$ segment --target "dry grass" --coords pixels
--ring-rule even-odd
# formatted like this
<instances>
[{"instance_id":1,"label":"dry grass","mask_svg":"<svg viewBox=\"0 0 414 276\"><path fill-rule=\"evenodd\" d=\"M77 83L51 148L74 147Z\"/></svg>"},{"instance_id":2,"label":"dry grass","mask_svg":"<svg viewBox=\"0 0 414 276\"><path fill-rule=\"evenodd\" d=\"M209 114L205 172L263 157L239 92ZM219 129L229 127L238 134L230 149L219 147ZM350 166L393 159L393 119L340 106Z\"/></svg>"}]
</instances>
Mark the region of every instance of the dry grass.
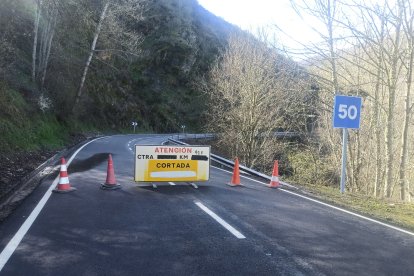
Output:
<instances>
[{"instance_id":1,"label":"dry grass","mask_svg":"<svg viewBox=\"0 0 414 276\"><path fill-rule=\"evenodd\" d=\"M378 199L363 195L346 192L347 193L341 194L338 187L337 189L320 185L296 185L299 187L306 193L315 198L317 198L325 202L334 204L334 205L342 207L348 210L363 214L381 221L403 227L414 231L414 204L410 203L405 203L383 199Z\"/></svg>"},{"instance_id":2,"label":"dry grass","mask_svg":"<svg viewBox=\"0 0 414 276\"><path fill-rule=\"evenodd\" d=\"M378 220L414 231L414 203L404 203L394 200L382 199L378 199L371 197L365 195L347 192L343 194L340 193L339 186L335 188L321 184L304 184L295 176L296 183L290 181L290 179L284 179L289 183L293 184L301 189L305 193L314 198L319 199L324 202L332 204L357 213L365 215ZM190 144L208 144L212 146L212 151L219 155L226 156L224 151L220 150L214 142L210 140L190 140L185 140Z\"/></svg>"}]
</instances>

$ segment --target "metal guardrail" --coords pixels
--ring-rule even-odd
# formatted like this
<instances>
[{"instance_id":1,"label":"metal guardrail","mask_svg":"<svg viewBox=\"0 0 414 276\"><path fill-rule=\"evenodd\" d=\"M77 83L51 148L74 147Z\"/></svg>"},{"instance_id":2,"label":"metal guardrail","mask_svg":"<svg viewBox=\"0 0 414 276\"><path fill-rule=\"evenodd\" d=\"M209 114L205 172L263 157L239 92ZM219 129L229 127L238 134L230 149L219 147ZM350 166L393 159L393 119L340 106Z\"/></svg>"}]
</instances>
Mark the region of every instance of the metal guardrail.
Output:
<instances>
[{"instance_id":1,"label":"metal guardrail","mask_svg":"<svg viewBox=\"0 0 414 276\"><path fill-rule=\"evenodd\" d=\"M271 176L269 176L260 172L258 172L250 168L243 166L244 165L239 165L240 172L241 171L247 173L251 175L263 178L269 180L271 180ZM218 155L214 154L209 154L211 155L211 159L214 161L230 168L234 167L235 162L224 158ZM171 142L181 145L188 145L190 144L171 138L167 139ZM280 181L280 184L291 188L298 189L298 188L291 185L285 182Z\"/></svg>"},{"instance_id":2,"label":"metal guardrail","mask_svg":"<svg viewBox=\"0 0 414 276\"><path fill-rule=\"evenodd\" d=\"M175 138L176 141L178 141L181 139L212 139L216 137L216 135L214 134L209 133L201 134L180 133L179 133L171 135L173 140Z\"/></svg>"}]
</instances>

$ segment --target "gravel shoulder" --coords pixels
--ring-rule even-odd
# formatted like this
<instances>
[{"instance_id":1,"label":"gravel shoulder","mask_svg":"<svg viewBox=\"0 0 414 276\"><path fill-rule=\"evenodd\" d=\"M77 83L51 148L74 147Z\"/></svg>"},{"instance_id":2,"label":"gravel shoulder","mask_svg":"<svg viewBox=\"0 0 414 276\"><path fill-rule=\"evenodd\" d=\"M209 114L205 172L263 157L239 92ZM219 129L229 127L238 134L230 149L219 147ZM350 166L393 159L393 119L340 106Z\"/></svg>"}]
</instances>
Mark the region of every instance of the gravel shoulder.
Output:
<instances>
[{"instance_id":1,"label":"gravel shoulder","mask_svg":"<svg viewBox=\"0 0 414 276\"><path fill-rule=\"evenodd\" d=\"M98 135L86 135L80 134L72 137L67 147L54 150L45 149L33 151L25 151L4 153L0 153L0 222L4 220L14 209L18 207L25 198L40 184L43 179L56 173L59 168L59 161L61 157L67 157L80 145Z\"/></svg>"}]
</instances>

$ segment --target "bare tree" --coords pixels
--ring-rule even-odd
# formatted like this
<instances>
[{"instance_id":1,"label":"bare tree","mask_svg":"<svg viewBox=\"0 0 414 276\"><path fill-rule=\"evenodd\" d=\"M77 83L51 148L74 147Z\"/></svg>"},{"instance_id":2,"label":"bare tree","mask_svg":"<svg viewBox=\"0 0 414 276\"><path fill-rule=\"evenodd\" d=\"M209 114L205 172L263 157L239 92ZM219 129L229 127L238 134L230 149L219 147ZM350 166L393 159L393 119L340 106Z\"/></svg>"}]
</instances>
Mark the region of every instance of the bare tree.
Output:
<instances>
[{"instance_id":1,"label":"bare tree","mask_svg":"<svg viewBox=\"0 0 414 276\"><path fill-rule=\"evenodd\" d=\"M330 83L333 95L334 94L338 93L340 89L338 80L336 43L338 40L336 28L339 15L338 12L341 8L337 6L341 3L337 0L314 0L310 1L300 0L298 1L290 0L292 6L299 16L303 17L303 14L307 14L316 18L321 22L324 29L321 30L314 28L313 29L322 39L324 45L318 46L315 44L306 47L306 52L309 53L317 58L323 57L329 61L330 68Z\"/></svg>"},{"instance_id":2,"label":"bare tree","mask_svg":"<svg viewBox=\"0 0 414 276\"><path fill-rule=\"evenodd\" d=\"M41 16L42 4L42 0L37 0L36 3L36 10L34 26L34 32L33 30L34 37L33 41L32 60L32 81L35 82L36 80L36 68L37 50L38 38L39 24Z\"/></svg>"},{"instance_id":3,"label":"bare tree","mask_svg":"<svg viewBox=\"0 0 414 276\"><path fill-rule=\"evenodd\" d=\"M104 5L97 25L94 33L92 42L91 46L86 63L85 64L81 78L78 90L76 95L75 102L73 108L77 107L76 106L79 102L82 95L82 93L87 74L93 57L94 56L96 44L100 34L104 19L105 19L106 13L110 3L108 0Z\"/></svg>"},{"instance_id":4,"label":"bare tree","mask_svg":"<svg viewBox=\"0 0 414 276\"><path fill-rule=\"evenodd\" d=\"M401 145L400 164L399 172L400 192L400 198L404 201L410 201L409 182L406 171L408 167L409 145L409 131L411 115L413 105L411 100L414 59L414 30L413 26L414 20L414 11L410 1L404 1L400 0L398 4L403 12L403 27L408 57L407 61L403 60L404 65L406 72L405 105L404 103L404 116L402 128L403 129L401 139L402 147Z\"/></svg>"},{"instance_id":5,"label":"bare tree","mask_svg":"<svg viewBox=\"0 0 414 276\"><path fill-rule=\"evenodd\" d=\"M100 14L99 19L94 30L92 42L85 65L83 67L83 71L76 95L72 111L73 112L81 99L87 75L96 52L100 52L103 56L105 52L110 55L113 53L129 55L138 55L139 51L139 46L142 41L142 37L133 30L130 30L129 25L135 24L143 18L143 12L145 4L145 0L109 0L105 1ZM109 45L119 44L121 40L123 45L119 48L97 49L97 43L103 33Z\"/></svg>"},{"instance_id":6,"label":"bare tree","mask_svg":"<svg viewBox=\"0 0 414 276\"><path fill-rule=\"evenodd\" d=\"M313 27L314 32L318 34L320 38L320 42L309 45L304 45L306 54L305 61L311 75L313 75L319 86L318 120L319 130L317 131L321 142L325 147L329 148L330 154L329 158L330 170L339 174L339 166L334 164L340 164L341 152L341 143L340 136L337 130L332 129L332 121L331 117L333 106L333 96L338 93L343 93L344 85L341 86L341 79L345 79L341 75L338 69L338 62L340 58L337 47L338 42L342 39L342 30L338 30L342 7L340 1L336 0L317 0L307 1L303 0L295 1L291 0L291 5L296 12L301 17L310 16L319 21L321 28Z\"/></svg>"},{"instance_id":7,"label":"bare tree","mask_svg":"<svg viewBox=\"0 0 414 276\"><path fill-rule=\"evenodd\" d=\"M292 72L293 70L288 61L267 46L264 38L260 41L250 35L242 34L234 34L229 38L228 47L211 70L209 77L209 85L207 90L211 99L209 115L210 120L209 127L219 134L219 143L230 151L233 156L239 156L247 166L254 166L260 161L268 162L273 159L274 151L276 145L273 133L279 127L283 126L284 111L289 110L289 106L298 103L299 96L304 89L294 85L298 82Z\"/></svg>"},{"instance_id":8,"label":"bare tree","mask_svg":"<svg viewBox=\"0 0 414 276\"><path fill-rule=\"evenodd\" d=\"M402 10L398 9L392 21L388 22L394 27L393 29L394 33L392 42L391 50L388 54L388 63L385 71L388 91L388 101L386 135L386 139L385 143L386 147L386 179L384 183L384 190L386 197L390 198L392 194L394 171L395 173L394 162L394 149L395 145L393 137L395 126L395 117L394 119L395 112L396 98L398 77L400 73L401 65L399 58L401 47Z\"/></svg>"},{"instance_id":9,"label":"bare tree","mask_svg":"<svg viewBox=\"0 0 414 276\"><path fill-rule=\"evenodd\" d=\"M321 111L319 118L319 125L322 133L321 140L330 145L332 157L337 156L339 142L331 127L330 119L331 110L330 91L340 91L364 96L370 105L364 105L364 111L367 115L361 130L351 134L349 148L350 158L348 166L350 188L355 191L360 190L364 183L371 183L372 178L373 189L366 185L364 190L377 196L381 193L388 198L392 196L397 177L396 173L399 168L400 187L404 187L406 195L408 190L408 180L404 173L407 169L409 126L411 108L410 101L411 79L410 58L406 58L410 50L410 39L407 35L412 33L410 26L411 15L406 15L403 23L404 13L411 13L407 1L400 1L396 4L385 1L381 4L372 4L357 0L351 1L316 0L312 1L292 1L294 7L299 15L308 14L318 19L326 27L325 31L315 30L322 36L323 46L314 43L305 49L312 55L307 56L310 72L315 75L321 87L321 104L328 107L328 112ZM401 103L399 99L402 91L401 81L405 73L407 82L405 97L404 122L402 126L400 166L396 165L397 156L396 152L398 144L396 137L399 133L397 122L403 118L399 108ZM375 152L375 174L363 173L362 168L370 168L373 154ZM339 48L335 48L335 43L339 37L343 42ZM366 151L367 146L374 147L372 151ZM370 137L375 137L374 144ZM340 9L342 14L337 14ZM365 176L365 180L360 179Z\"/></svg>"},{"instance_id":10,"label":"bare tree","mask_svg":"<svg viewBox=\"0 0 414 276\"><path fill-rule=\"evenodd\" d=\"M58 7L56 1L51 1L44 4L45 12L41 38L40 43L39 55L38 60L38 70L40 74L40 88L43 92L45 82L50 55L53 40L57 23L58 11Z\"/></svg>"},{"instance_id":11,"label":"bare tree","mask_svg":"<svg viewBox=\"0 0 414 276\"><path fill-rule=\"evenodd\" d=\"M369 118L372 123L375 135L375 152L376 160L374 184L372 189L374 196L380 196L381 190L386 197L391 197L394 184L395 142L394 136L395 132L395 120L396 96L398 92L398 82L401 72L401 63L398 58L404 54L401 35L401 21L398 14L401 10L392 7L385 2L381 5L370 6L362 2L355 1L348 5L356 16L352 16L358 20L352 23L348 20L342 24L353 33L353 42L349 45L353 48L363 49L364 55L359 58L363 61L358 68L362 68L368 76L367 83L363 86L373 109L372 118ZM385 155L385 168L382 164ZM374 91L373 95L369 91Z\"/></svg>"}]
</instances>

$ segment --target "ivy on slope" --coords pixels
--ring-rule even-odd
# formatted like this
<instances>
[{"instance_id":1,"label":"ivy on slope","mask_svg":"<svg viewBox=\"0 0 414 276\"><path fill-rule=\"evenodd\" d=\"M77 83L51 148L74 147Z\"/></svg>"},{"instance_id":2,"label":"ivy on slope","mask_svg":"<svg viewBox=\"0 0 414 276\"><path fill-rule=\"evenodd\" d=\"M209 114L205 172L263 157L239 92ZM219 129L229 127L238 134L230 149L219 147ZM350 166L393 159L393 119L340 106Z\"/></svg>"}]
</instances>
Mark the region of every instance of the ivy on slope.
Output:
<instances>
[{"instance_id":1,"label":"ivy on slope","mask_svg":"<svg viewBox=\"0 0 414 276\"><path fill-rule=\"evenodd\" d=\"M185 0L179 1L160 0L154 1L147 13L146 20L140 23L139 27L146 36L142 45L144 56L133 66L132 73L134 81L133 88L142 102L141 111L142 117L157 131L178 131L183 123L187 128L196 131L199 126L203 124L202 114L206 107L204 97L197 87L197 79L208 71L210 65L217 58L219 51L226 46L228 36L235 27L210 13L198 4L196 0Z\"/></svg>"}]
</instances>

